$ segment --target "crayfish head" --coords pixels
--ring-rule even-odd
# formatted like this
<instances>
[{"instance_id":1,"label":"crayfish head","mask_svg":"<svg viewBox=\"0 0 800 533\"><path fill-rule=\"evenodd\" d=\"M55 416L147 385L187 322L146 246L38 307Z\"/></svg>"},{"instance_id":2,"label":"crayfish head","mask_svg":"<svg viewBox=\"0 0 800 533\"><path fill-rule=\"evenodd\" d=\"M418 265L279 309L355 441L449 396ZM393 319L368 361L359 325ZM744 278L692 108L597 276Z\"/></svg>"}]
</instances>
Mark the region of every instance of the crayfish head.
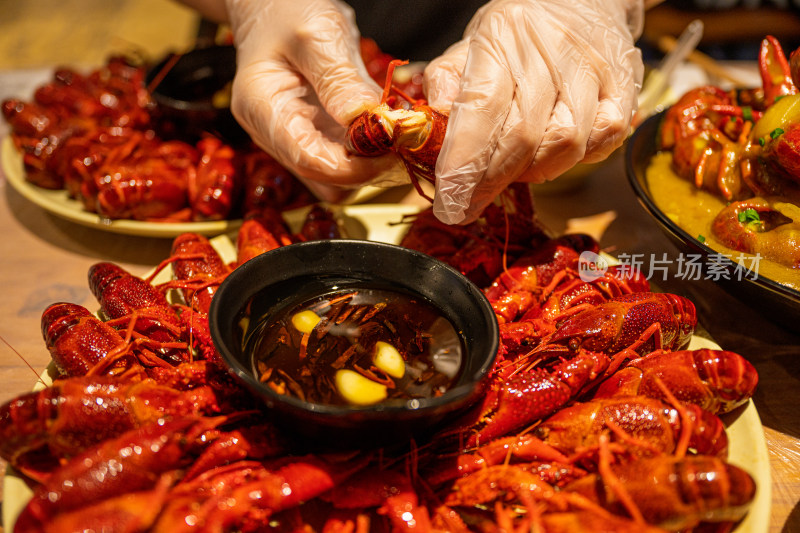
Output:
<instances>
[{"instance_id":1,"label":"crayfish head","mask_svg":"<svg viewBox=\"0 0 800 533\"><path fill-rule=\"evenodd\" d=\"M774 139L768 142L762 154L761 160L770 177L786 182L775 184L767 191L778 193L788 187L800 185L800 121L786 126L784 131Z\"/></svg>"}]
</instances>

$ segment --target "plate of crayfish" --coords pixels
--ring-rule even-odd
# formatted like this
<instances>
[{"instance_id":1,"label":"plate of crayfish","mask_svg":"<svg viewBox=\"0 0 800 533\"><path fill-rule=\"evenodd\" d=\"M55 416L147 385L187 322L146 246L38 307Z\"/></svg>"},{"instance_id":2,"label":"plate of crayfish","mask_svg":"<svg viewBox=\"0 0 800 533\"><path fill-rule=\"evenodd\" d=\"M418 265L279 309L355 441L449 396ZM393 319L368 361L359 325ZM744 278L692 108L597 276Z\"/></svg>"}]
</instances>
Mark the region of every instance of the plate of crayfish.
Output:
<instances>
[{"instance_id":1,"label":"plate of crayfish","mask_svg":"<svg viewBox=\"0 0 800 533\"><path fill-rule=\"evenodd\" d=\"M35 89L31 98L10 98L2 102L2 113L11 131L0 147L3 170L11 186L25 198L54 215L82 225L117 233L170 238L189 231L214 236L236 229L249 214L265 207L287 211L308 205L316 200L301 182L276 160L253 144L229 112L230 86L235 68L235 51L232 46L216 46L168 56L153 66L136 57L111 56L105 64L87 73L64 67L55 69L51 80ZM385 80L412 99L421 96L421 78L411 66L404 71L405 81L394 75L395 65L370 39L361 39L362 55L371 77L383 84ZM382 188L367 186L353 192L347 203L359 203L377 195Z\"/></svg>"},{"instance_id":2,"label":"plate of crayfish","mask_svg":"<svg viewBox=\"0 0 800 533\"><path fill-rule=\"evenodd\" d=\"M642 204L679 248L721 268L722 275L715 278L724 288L788 327L796 330L800 317L800 154L797 137L800 132L800 56L796 51L788 61L777 39L767 35L762 44L758 62L763 86L753 89L724 89L707 84L690 90L668 109L650 118L637 129L627 146L626 159L628 178Z\"/></svg>"},{"instance_id":3,"label":"plate of crayfish","mask_svg":"<svg viewBox=\"0 0 800 533\"><path fill-rule=\"evenodd\" d=\"M85 73L71 68L56 68L51 80L35 89L31 98L8 98L2 104L3 115L10 130L2 145L3 170L11 186L30 201L51 213L76 223L118 233L167 237L190 231L211 235L235 229L247 213L264 205L286 210L312 203L313 198L304 186L275 160L247 140L231 141L212 129L183 134L189 127L169 134L172 122L163 119L146 83L147 65L130 57L113 56L105 65Z\"/></svg>"},{"instance_id":4,"label":"plate of crayfish","mask_svg":"<svg viewBox=\"0 0 800 533\"><path fill-rule=\"evenodd\" d=\"M655 292L638 272L612 266L589 281L579 277L580 254L600 252L596 240L584 235L552 236L536 223L522 186L513 186L472 225L453 227L439 223L429 210L411 212L398 206L347 206L337 214L320 205L291 225L280 215L246 220L236 233L210 240L192 232L175 237L171 255L142 279L107 261L90 266L89 287L97 299L98 310L56 301L41 313L44 338L53 360L37 389L0 406L0 455L13 466L5 478L4 525L14 531L298 531L484 531L498 528L545 531L767 531L770 503L769 465L763 431L751 398L759 377L749 361L700 337L694 305L682 296ZM431 254L458 269L486 292L501 328L501 346L483 397L472 407L444 421L429 439L399 442L378 449L326 450L325 443L289 439L271 419L269 411L229 376L209 338L205 316L218 284L247 258L296 241L342 236L383 240Z\"/></svg>"}]
</instances>

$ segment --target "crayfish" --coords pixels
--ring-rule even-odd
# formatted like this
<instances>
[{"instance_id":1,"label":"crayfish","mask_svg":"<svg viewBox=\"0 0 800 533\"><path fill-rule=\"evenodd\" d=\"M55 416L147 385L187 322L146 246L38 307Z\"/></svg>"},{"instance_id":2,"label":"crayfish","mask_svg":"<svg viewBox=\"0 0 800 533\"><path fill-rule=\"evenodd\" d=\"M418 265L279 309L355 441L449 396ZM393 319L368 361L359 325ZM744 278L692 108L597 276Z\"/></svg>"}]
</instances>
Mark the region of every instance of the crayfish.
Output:
<instances>
[{"instance_id":1,"label":"crayfish","mask_svg":"<svg viewBox=\"0 0 800 533\"><path fill-rule=\"evenodd\" d=\"M481 283L503 326L501 348L480 401L427 434L377 449L345 450L294 436L292 429L272 419L273 412L231 376L210 339L207 313L217 288L235 267L276 247L315 238L339 238L336 221L321 205L310 211L298 235L292 232L278 212L247 219L237 235L237 257L224 259L204 236L184 233L174 240L171 254L149 278L140 278L108 262L93 265L89 282L100 306L99 317L77 304L55 303L43 311L42 332L55 365L53 384L0 405L0 455L31 483L34 493L17 519L14 531L247 531L278 530L338 531L403 530L435 531L538 530L681 531L731 528L747 512L756 488L749 473L724 461L728 440L720 414L737 408L751 397L758 381L754 367L733 351L684 349L697 321L692 302L677 295L653 293L642 275L615 270L588 282L578 276L579 252L599 249L591 236L546 237L543 231L523 232L511 247L512 264L492 269L463 269ZM495 228L449 227L459 238L494 245L494 236L505 233L504 219L489 212L480 222ZM408 242L428 243L429 224L411 225ZM170 266L175 278L158 284L154 275Z\"/></svg>"},{"instance_id":2,"label":"crayfish","mask_svg":"<svg viewBox=\"0 0 800 533\"><path fill-rule=\"evenodd\" d=\"M762 40L759 59L762 88L729 92L714 86L703 86L687 92L666 113L660 128L659 149L672 151L672 167L679 176L692 181L696 187L717 195L730 204L717 215L710 229L721 244L735 250L760 256L790 268L800 267L800 233L797 228L800 200L800 51L793 52L788 61L779 42L771 35Z\"/></svg>"},{"instance_id":3,"label":"crayfish","mask_svg":"<svg viewBox=\"0 0 800 533\"><path fill-rule=\"evenodd\" d=\"M361 156L374 157L391 153L397 154L405 166L418 193L425 198L431 200L420 186L419 178L434 184L435 165L445 136L448 119L447 115L432 108L421 99L413 99L391 84L395 67L409 63L402 60L392 60L389 65L380 104L374 108L364 112L351 123L346 133L345 146L350 153ZM402 100L390 94L393 90L401 95Z\"/></svg>"},{"instance_id":4,"label":"crayfish","mask_svg":"<svg viewBox=\"0 0 800 533\"><path fill-rule=\"evenodd\" d=\"M162 127L157 108L145 83L146 67L124 57L111 57L105 65L85 75L70 69L58 69L50 82L37 89L31 102L13 98L2 102L2 112L11 129L10 137L21 156L26 180L42 188L63 189L87 211L109 220L124 219L153 222L219 221L257 212L264 208L290 209L312 203L311 193L273 158L250 143L236 146L224 143L215 131L208 131L200 138L177 135L186 128Z\"/></svg>"}]
</instances>

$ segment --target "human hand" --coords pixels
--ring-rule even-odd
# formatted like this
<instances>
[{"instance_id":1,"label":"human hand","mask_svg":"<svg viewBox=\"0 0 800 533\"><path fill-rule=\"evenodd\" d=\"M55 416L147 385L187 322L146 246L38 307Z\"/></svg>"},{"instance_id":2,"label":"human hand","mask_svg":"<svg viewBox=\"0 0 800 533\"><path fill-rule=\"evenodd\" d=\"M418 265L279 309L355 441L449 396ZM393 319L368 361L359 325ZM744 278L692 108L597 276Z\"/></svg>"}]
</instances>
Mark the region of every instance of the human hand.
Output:
<instances>
[{"instance_id":1,"label":"human hand","mask_svg":"<svg viewBox=\"0 0 800 533\"><path fill-rule=\"evenodd\" d=\"M374 107L380 102L381 88L369 78L360 55L359 35L351 8L337 0L227 0L227 12L237 49L237 72L233 83L231 108L234 115L255 142L306 183L322 200L337 201L349 192L344 189L367 183L393 183L402 172L396 158L388 156L373 158L353 157L346 152L343 142L347 125L364 110Z\"/></svg>"},{"instance_id":2,"label":"human hand","mask_svg":"<svg viewBox=\"0 0 800 533\"><path fill-rule=\"evenodd\" d=\"M446 223L470 223L509 183L519 180L538 183L553 179L580 162L597 162L607 157L628 135L644 70L639 49L634 47L634 36L640 32L643 13L642 0L491 0L476 13L461 39L425 69L425 89L431 106L450 111L448 129L437 164L434 214Z\"/></svg>"}]
</instances>

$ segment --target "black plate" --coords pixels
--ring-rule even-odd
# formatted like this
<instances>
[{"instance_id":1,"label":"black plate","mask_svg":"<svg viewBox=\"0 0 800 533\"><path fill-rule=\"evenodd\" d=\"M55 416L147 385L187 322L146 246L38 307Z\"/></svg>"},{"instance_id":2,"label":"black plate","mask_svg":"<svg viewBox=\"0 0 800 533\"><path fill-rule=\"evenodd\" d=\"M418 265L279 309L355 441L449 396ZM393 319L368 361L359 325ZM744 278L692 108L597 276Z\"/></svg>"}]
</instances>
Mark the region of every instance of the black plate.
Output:
<instances>
[{"instance_id":1,"label":"black plate","mask_svg":"<svg viewBox=\"0 0 800 533\"><path fill-rule=\"evenodd\" d=\"M653 200L646 182L646 169L651 159L657 152L657 136L660 124L665 112L649 117L636 131L627 143L625 158L627 177L642 206L653 216L663 231L682 252L701 255L705 265L713 261L727 270L729 279L722 277L716 282L726 291L762 313L762 315L794 331L800 330L800 292L760 275L738 279L736 275L737 264L724 258L720 258L714 250L701 243L682 229L664 213L660 210Z\"/></svg>"}]
</instances>

